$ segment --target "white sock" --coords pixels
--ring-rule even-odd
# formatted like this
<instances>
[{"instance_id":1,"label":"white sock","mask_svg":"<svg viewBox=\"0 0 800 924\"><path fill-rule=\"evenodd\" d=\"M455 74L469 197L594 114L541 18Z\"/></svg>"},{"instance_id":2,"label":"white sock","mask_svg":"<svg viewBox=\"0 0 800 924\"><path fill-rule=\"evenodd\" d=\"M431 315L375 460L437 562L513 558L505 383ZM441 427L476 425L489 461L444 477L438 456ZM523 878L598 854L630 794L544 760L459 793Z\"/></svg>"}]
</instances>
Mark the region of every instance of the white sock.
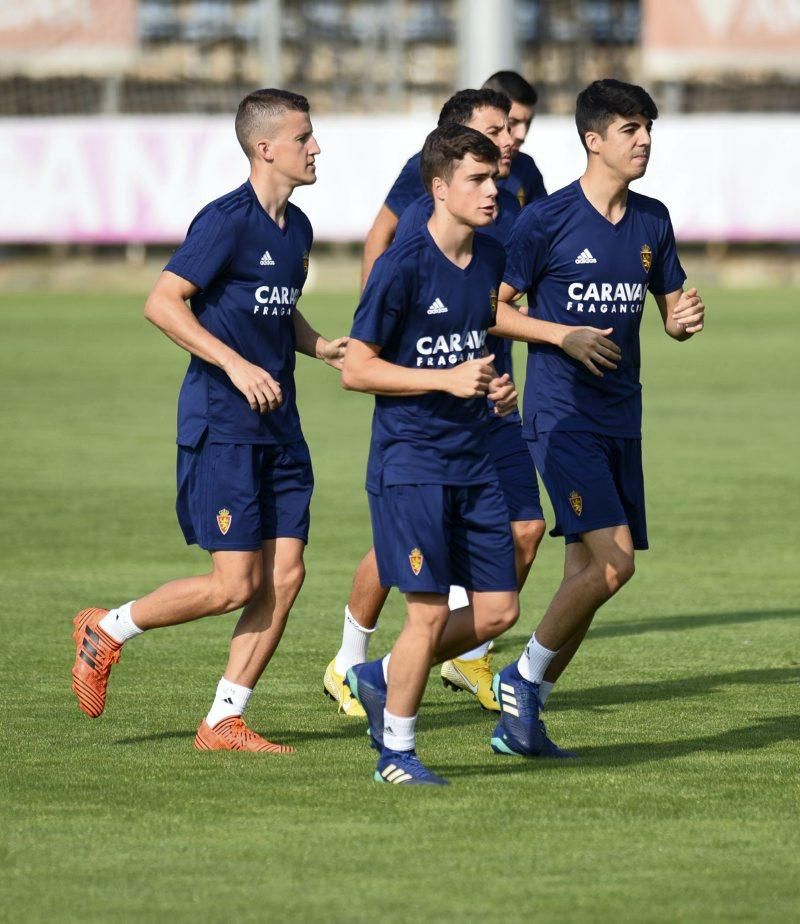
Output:
<instances>
[{"instance_id":1,"label":"white sock","mask_svg":"<svg viewBox=\"0 0 800 924\"><path fill-rule=\"evenodd\" d=\"M552 651L539 644L534 633L518 662L518 668L521 675L526 679L534 683L540 684L543 679L544 673L558 651Z\"/></svg>"},{"instance_id":2,"label":"white sock","mask_svg":"<svg viewBox=\"0 0 800 924\"><path fill-rule=\"evenodd\" d=\"M334 660L334 671L343 676L349 668L357 664L364 663L367 659L367 654L370 638L376 627L372 629L363 628L355 619L348 606L346 606L341 647Z\"/></svg>"},{"instance_id":3,"label":"white sock","mask_svg":"<svg viewBox=\"0 0 800 924\"><path fill-rule=\"evenodd\" d=\"M143 633L144 630L140 629L134 622L131 616L131 606L136 601L131 601L115 609L110 610L100 621L98 625L105 633L118 642L123 643L130 639Z\"/></svg>"},{"instance_id":4,"label":"white sock","mask_svg":"<svg viewBox=\"0 0 800 924\"><path fill-rule=\"evenodd\" d=\"M407 717L395 716L384 708L384 731L383 735L384 747L393 751L408 751L414 749L415 743L415 735L414 730L417 716Z\"/></svg>"},{"instance_id":5,"label":"white sock","mask_svg":"<svg viewBox=\"0 0 800 924\"><path fill-rule=\"evenodd\" d=\"M389 654L385 655L382 661L382 665L384 680L388 686L388 668L391 655L391 651Z\"/></svg>"},{"instance_id":6,"label":"white sock","mask_svg":"<svg viewBox=\"0 0 800 924\"><path fill-rule=\"evenodd\" d=\"M539 693L539 698L543 708L554 687L555 683L542 680L540 684Z\"/></svg>"},{"instance_id":7,"label":"white sock","mask_svg":"<svg viewBox=\"0 0 800 924\"><path fill-rule=\"evenodd\" d=\"M479 659L485 656L488 652L491 646L491 639L466 652L458 656L458 660L466 661Z\"/></svg>"},{"instance_id":8,"label":"white sock","mask_svg":"<svg viewBox=\"0 0 800 924\"><path fill-rule=\"evenodd\" d=\"M451 612L469 606L469 599L465 588L458 585L451 585L448 598L448 607Z\"/></svg>"},{"instance_id":9,"label":"white sock","mask_svg":"<svg viewBox=\"0 0 800 924\"><path fill-rule=\"evenodd\" d=\"M222 677L217 686L216 694L206 719L207 724L212 728L222 720L231 716L242 716L253 690L231 682Z\"/></svg>"}]
</instances>

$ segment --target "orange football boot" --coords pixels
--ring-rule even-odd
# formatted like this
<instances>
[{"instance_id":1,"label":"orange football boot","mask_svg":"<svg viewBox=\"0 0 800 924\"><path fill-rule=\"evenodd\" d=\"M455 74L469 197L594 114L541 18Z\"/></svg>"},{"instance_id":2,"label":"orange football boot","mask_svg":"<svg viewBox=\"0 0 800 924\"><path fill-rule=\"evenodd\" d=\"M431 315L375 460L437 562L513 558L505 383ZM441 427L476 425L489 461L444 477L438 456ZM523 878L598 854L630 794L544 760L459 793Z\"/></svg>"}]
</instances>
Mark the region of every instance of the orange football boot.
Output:
<instances>
[{"instance_id":1,"label":"orange football boot","mask_svg":"<svg viewBox=\"0 0 800 924\"><path fill-rule=\"evenodd\" d=\"M106 690L111 666L119 661L122 645L104 632L97 624L109 611L101 608L88 608L78 613L73 620L74 629L72 635L76 645L76 655L72 673L73 680L72 687L82 711L92 719L101 715L105 708Z\"/></svg>"},{"instance_id":2,"label":"orange football boot","mask_svg":"<svg viewBox=\"0 0 800 924\"><path fill-rule=\"evenodd\" d=\"M253 731L248 727L240 716L231 716L220 721L212 729L204 719L198 729L194 743L195 748L199 750L226 750L262 752L277 754L293 753L295 749L291 746L270 742Z\"/></svg>"}]
</instances>

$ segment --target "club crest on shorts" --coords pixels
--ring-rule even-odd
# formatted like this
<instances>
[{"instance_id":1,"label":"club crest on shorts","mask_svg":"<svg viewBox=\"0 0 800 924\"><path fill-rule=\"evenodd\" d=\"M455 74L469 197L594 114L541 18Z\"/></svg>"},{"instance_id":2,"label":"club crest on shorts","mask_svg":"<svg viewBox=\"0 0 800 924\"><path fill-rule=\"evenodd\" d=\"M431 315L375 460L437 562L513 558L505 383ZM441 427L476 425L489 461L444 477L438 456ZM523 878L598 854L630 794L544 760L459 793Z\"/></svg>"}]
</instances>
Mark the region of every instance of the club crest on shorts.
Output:
<instances>
[{"instance_id":1,"label":"club crest on shorts","mask_svg":"<svg viewBox=\"0 0 800 924\"><path fill-rule=\"evenodd\" d=\"M230 528L232 521L232 516L230 512L226 507L219 510L216 518L219 529L222 535L226 535Z\"/></svg>"},{"instance_id":2,"label":"club crest on shorts","mask_svg":"<svg viewBox=\"0 0 800 924\"><path fill-rule=\"evenodd\" d=\"M649 272L652 264L652 251L648 244L644 244L641 248L640 253L641 261L645 272Z\"/></svg>"},{"instance_id":3,"label":"club crest on shorts","mask_svg":"<svg viewBox=\"0 0 800 924\"><path fill-rule=\"evenodd\" d=\"M308 275L309 263L309 252L305 251L303 254L303 267L304 275Z\"/></svg>"},{"instance_id":4,"label":"club crest on shorts","mask_svg":"<svg viewBox=\"0 0 800 924\"><path fill-rule=\"evenodd\" d=\"M581 516L583 507L583 501L581 495L573 490L569 495L568 499L571 507L577 516Z\"/></svg>"},{"instance_id":5,"label":"club crest on shorts","mask_svg":"<svg viewBox=\"0 0 800 924\"><path fill-rule=\"evenodd\" d=\"M496 318L497 311L498 295L497 290L491 289L489 293L490 308L491 312L493 318Z\"/></svg>"},{"instance_id":6,"label":"club crest on shorts","mask_svg":"<svg viewBox=\"0 0 800 924\"><path fill-rule=\"evenodd\" d=\"M419 575L423 565L424 559L423 555L420 549L415 547L411 551L408 556L411 569L415 576Z\"/></svg>"}]
</instances>

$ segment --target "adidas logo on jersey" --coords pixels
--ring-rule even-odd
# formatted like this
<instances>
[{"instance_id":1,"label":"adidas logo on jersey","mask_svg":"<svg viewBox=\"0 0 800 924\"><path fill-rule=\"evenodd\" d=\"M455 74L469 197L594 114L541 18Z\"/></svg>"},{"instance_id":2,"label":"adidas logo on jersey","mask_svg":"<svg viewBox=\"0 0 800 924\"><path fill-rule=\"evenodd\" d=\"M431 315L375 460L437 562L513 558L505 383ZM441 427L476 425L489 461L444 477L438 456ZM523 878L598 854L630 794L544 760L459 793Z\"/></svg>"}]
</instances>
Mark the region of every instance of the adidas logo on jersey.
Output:
<instances>
[{"instance_id":1,"label":"adidas logo on jersey","mask_svg":"<svg viewBox=\"0 0 800 924\"><path fill-rule=\"evenodd\" d=\"M260 266L274 266L275 262L272 258L268 250L265 251L260 260Z\"/></svg>"},{"instance_id":2,"label":"adidas logo on jersey","mask_svg":"<svg viewBox=\"0 0 800 924\"><path fill-rule=\"evenodd\" d=\"M427 310L427 315L432 315L446 313L448 312L448 309L441 300L441 299L437 297Z\"/></svg>"},{"instance_id":3,"label":"adidas logo on jersey","mask_svg":"<svg viewBox=\"0 0 800 924\"><path fill-rule=\"evenodd\" d=\"M596 260L588 249L584 249L575 260L575 264L596 264L598 260Z\"/></svg>"}]
</instances>

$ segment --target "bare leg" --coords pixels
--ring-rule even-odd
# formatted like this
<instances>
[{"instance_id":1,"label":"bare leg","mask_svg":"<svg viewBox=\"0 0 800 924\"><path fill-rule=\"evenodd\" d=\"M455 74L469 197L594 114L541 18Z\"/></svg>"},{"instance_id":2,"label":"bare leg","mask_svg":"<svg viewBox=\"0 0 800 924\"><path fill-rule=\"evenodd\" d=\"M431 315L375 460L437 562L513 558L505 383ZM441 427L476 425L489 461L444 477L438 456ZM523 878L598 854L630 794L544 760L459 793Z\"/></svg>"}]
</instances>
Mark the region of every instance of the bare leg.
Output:
<instances>
[{"instance_id":1,"label":"bare leg","mask_svg":"<svg viewBox=\"0 0 800 924\"><path fill-rule=\"evenodd\" d=\"M366 554L359 564L354 575L352 588L348 602L350 612L354 619L365 629L373 629L377 623L379 616L391 589L381 586L374 549L372 547Z\"/></svg>"},{"instance_id":2,"label":"bare leg","mask_svg":"<svg viewBox=\"0 0 800 924\"><path fill-rule=\"evenodd\" d=\"M408 611L406 622L393 648L388 671L388 687L386 711L398 716L413 716L417 714L437 644L448 619L447 595L428 593L410 593L406 595Z\"/></svg>"},{"instance_id":3,"label":"bare leg","mask_svg":"<svg viewBox=\"0 0 800 924\"><path fill-rule=\"evenodd\" d=\"M557 651L585 626L599 607L609 599L634 575L634 552L630 532L627 526L615 526L582 534L582 542L588 554L588 562L574 573L564 579L535 631L537 641L546 648Z\"/></svg>"},{"instance_id":4,"label":"bare leg","mask_svg":"<svg viewBox=\"0 0 800 924\"><path fill-rule=\"evenodd\" d=\"M451 612L441 635L434 654L433 663L441 663L490 639L494 639L514 625L519 615L519 598L517 592L469 592L471 605Z\"/></svg>"},{"instance_id":5,"label":"bare leg","mask_svg":"<svg viewBox=\"0 0 800 924\"><path fill-rule=\"evenodd\" d=\"M515 564L519 590L524 586L545 531L545 522L541 520L528 520L526 521L511 521L510 525L514 543L515 557Z\"/></svg>"},{"instance_id":6,"label":"bare leg","mask_svg":"<svg viewBox=\"0 0 800 924\"><path fill-rule=\"evenodd\" d=\"M495 637L513 625L519 615L518 594L513 591L472 593L472 607L452 612L448 611L446 596L434 594L407 594L408 616L404 627L393 648L389 666L389 689L386 708L391 713L402 716L416 715L431 665L445 660L490 638Z\"/></svg>"},{"instance_id":7,"label":"bare leg","mask_svg":"<svg viewBox=\"0 0 800 924\"><path fill-rule=\"evenodd\" d=\"M260 588L245 607L234 630L228 663L224 675L227 680L248 688L253 688L269 662L276 649L284 631L289 613L304 581L305 571L303 560L304 544L300 539L281 538L264 542L262 553L264 577Z\"/></svg>"},{"instance_id":8,"label":"bare leg","mask_svg":"<svg viewBox=\"0 0 800 924\"><path fill-rule=\"evenodd\" d=\"M544 680L551 683L555 683L571 661L580 646L590 627L596 611L592 611L571 638L562 646L544 674ZM582 542L567 544L565 548L564 580L575 575L588 565L590 560L588 551Z\"/></svg>"},{"instance_id":9,"label":"bare leg","mask_svg":"<svg viewBox=\"0 0 800 924\"><path fill-rule=\"evenodd\" d=\"M213 568L210 574L173 580L135 601L130 612L135 625L144 630L183 623L207 616L230 612L244 606L259 588L262 578L262 560L260 552L218 551L211 553Z\"/></svg>"}]
</instances>

